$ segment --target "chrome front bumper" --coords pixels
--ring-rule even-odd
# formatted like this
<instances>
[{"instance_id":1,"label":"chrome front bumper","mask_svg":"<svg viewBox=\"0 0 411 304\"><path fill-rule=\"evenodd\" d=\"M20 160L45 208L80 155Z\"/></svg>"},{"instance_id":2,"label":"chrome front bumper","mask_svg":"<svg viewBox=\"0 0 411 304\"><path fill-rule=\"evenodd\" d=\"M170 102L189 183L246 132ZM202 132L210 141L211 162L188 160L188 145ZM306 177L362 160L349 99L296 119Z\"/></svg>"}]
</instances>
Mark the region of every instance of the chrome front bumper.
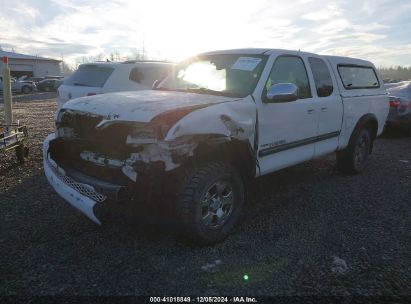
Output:
<instances>
[{"instance_id":1,"label":"chrome front bumper","mask_svg":"<svg viewBox=\"0 0 411 304\"><path fill-rule=\"evenodd\" d=\"M55 138L55 134L53 133L47 136L43 144L43 159L44 171L49 183L62 198L71 205L79 210L95 223L102 224L95 215L93 210L96 204L101 203L106 200L106 196L95 191L92 186L82 183L77 182L70 177L66 175L63 169L58 167L58 166L51 158L50 160L48 151L49 147L49 142Z\"/></svg>"}]
</instances>

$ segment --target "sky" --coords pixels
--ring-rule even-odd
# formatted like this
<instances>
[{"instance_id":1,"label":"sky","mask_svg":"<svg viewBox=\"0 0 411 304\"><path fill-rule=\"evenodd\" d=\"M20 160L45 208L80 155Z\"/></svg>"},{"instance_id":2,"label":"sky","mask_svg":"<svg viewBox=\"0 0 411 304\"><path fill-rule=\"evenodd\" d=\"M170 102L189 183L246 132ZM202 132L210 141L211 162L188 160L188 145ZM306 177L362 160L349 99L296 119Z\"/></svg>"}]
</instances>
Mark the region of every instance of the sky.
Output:
<instances>
[{"instance_id":1,"label":"sky","mask_svg":"<svg viewBox=\"0 0 411 304\"><path fill-rule=\"evenodd\" d=\"M331 55L350 56L370 60L378 66L389 67L395 65L411 66L411 0L357 0L335 1L301 0L139 0L132 1L118 0L111 1L82 0L0 0L0 45L3 50L61 59L70 64L78 63L88 58L107 59L112 52L125 56L144 52L146 58L178 61L201 52L214 50L251 47L291 49Z\"/></svg>"}]
</instances>

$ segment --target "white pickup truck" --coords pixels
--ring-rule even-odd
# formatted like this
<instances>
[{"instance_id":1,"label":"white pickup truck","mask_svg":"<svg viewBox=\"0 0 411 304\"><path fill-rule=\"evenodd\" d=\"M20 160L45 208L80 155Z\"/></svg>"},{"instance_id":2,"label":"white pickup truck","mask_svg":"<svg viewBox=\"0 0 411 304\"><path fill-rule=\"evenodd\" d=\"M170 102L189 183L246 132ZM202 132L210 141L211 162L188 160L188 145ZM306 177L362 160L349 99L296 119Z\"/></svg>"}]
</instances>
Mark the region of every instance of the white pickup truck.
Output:
<instances>
[{"instance_id":1,"label":"white pickup truck","mask_svg":"<svg viewBox=\"0 0 411 304\"><path fill-rule=\"evenodd\" d=\"M115 93L78 98L64 104L57 116L55 133L49 135L44 142L44 169L50 184L59 195L94 221L100 223L96 213L106 205L132 204L137 213L143 201L171 214L183 228L184 234L202 243L212 243L224 239L241 219L244 211L252 179L317 157L336 152L338 168L345 174L354 174L362 171L377 136L382 133L389 109L389 100L381 80L373 64L363 60L276 49L237 49L200 54L179 64L167 78L155 84L153 90Z\"/></svg>"}]
</instances>

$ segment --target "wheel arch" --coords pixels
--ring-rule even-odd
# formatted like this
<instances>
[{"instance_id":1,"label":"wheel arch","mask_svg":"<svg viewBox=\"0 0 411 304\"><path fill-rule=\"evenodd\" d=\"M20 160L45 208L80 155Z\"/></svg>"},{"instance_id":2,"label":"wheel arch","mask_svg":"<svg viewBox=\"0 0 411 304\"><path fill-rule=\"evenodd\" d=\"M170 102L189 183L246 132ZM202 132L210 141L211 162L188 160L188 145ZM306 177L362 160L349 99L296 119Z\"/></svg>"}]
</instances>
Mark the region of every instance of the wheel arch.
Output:
<instances>
[{"instance_id":1,"label":"wheel arch","mask_svg":"<svg viewBox=\"0 0 411 304\"><path fill-rule=\"evenodd\" d=\"M373 143L377 136L378 128L378 120L376 116L372 113L368 113L368 114L363 115L358 121L353 130L353 131L350 136L350 143L354 136L359 130L363 128L367 128L369 130L371 137L371 146L370 153L372 152L373 148Z\"/></svg>"},{"instance_id":2,"label":"wheel arch","mask_svg":"<svg viewBox=\"0 0 411 304\"><path fill-rule=\"evenodd\" d=\"M242 140L222 137L218 137L211 140L201 141L193 152L193 156L191 158L192 165L199 165L205 162L212 161L221 161L231 165L245 178L253 178L256 173L256 163L257 161L253 150L248 140Z\"/></svg>"}]
</instances>

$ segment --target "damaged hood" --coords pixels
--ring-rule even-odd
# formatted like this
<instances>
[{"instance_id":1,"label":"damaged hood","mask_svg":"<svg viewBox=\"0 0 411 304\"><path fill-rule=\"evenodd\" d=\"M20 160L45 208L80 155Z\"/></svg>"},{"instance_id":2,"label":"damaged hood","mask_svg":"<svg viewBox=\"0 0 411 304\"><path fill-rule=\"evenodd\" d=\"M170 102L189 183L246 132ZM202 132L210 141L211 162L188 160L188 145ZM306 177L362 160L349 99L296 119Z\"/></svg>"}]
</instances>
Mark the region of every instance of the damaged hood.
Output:
<instances>
[{"instance_id":1,"label":"damaged hood","mask_svg":"<svg viewBox=\"0 0 411 304\"><path fill-rule=\"evenodd\" d=\"M149 122L156 116L162 113L183 108L194 108L232 101L239 100L242 98L236 98L183 92L167 91L148 90L146 91L134 91L111 93L79 98L66 102L62 108L76 111L89 113L101 116L106 120Z\"/></svg>"}]
</instances>

